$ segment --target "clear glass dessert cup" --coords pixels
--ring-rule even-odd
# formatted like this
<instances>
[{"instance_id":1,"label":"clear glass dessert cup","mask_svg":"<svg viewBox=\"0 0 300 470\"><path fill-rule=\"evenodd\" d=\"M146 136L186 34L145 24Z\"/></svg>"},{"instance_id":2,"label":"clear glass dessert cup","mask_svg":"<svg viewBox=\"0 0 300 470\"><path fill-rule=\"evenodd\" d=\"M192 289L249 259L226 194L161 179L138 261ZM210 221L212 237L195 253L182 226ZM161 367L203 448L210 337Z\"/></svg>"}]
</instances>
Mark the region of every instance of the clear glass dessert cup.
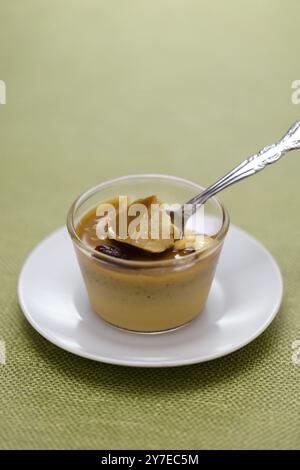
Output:
<instances>
[{"instance_id":1,"label":"clear glass dessert cup","mask_svg":"<svg viewBox=\"0 0 300 470\"><path fill-rule=\"evenodd\" d=\"M77 198L69 210L67 221L67 228L73 242L92 308L106 322L123 329L146 333L160 332L180 327L188 323L200 314L205 305L214 276L218 260L229 225L229 217L227 211L217 198L212 198L205 204L204 223L205 234L212 237L212 242L202 251L196 251L179 259L151 260L137 261L115 258L96 251L81 240L76 231L77 225L84 215L100 203L121 195L128 195L132 200L154 194L163 202L183 204L204 189L199 185L187 180L177 177L155 174L142 174L140 175L131 175L104 182L90 189Z\"/></svg>"}]
</instances>

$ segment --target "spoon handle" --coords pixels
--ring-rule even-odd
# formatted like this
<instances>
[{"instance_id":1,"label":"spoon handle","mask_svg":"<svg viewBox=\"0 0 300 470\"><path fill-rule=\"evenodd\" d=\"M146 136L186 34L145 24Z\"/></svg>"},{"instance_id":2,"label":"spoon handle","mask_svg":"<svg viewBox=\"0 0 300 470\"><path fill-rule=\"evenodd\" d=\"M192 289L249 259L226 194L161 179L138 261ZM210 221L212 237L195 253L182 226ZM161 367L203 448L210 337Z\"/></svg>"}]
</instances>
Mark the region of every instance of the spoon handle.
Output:
<instances>
[{"instance_id":1,"label":"spoon handle","mask_svg":"<svg viewBox=\"0 0 300 470\"><path fill-rule=\"evenodd\" d=\"M279 141L265 147L256 154L252 155L231 171L212 185L207 188L200 194L191 199L188 203L193 205L205 203L209 198L225 188L239 181L260 171L270 164L275 162L280 159L283 155L291 150L298 149L300 148L300 121L297 121Z\"/></svg>"}]
</instances>

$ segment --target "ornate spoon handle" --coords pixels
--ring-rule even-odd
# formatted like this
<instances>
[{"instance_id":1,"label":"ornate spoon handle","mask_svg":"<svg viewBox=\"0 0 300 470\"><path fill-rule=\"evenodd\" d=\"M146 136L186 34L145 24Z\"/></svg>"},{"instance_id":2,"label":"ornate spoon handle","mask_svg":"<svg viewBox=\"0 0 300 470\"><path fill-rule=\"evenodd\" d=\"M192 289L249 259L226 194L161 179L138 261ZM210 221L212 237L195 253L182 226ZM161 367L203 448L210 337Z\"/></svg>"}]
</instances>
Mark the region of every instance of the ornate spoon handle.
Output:
<instances>
[{"instance_id":1,"label":"ornate spoon handle","mask_svg":"<svg viewBox=\"0 0 300 470\"><path fill-rule=\"evenodd\" d=\"M279 141L265 147L256 154L251 156L215 183L207 188L201 193L190 200L189 200L187 204L199 205L204 203L211 197L227 187L239 181L260 171L270 164L275 162L280 159L283 155L291 150L298 149L300 148L300 121L297 121Z\"/></svg>"}]
</instances>

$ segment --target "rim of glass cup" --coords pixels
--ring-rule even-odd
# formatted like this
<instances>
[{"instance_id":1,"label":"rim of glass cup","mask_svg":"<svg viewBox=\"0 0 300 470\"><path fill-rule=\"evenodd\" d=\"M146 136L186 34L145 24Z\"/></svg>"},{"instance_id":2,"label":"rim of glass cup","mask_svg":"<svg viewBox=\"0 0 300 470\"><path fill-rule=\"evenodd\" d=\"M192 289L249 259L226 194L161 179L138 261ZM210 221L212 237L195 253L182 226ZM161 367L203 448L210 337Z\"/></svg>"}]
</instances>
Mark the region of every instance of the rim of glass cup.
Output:
<instances>
[{"instance_id":1,"label":"rim of glass cup","mask_svg":"<svg viewBox=\"0 0 300 470\"><path fill-rule=\"evenodd\" d=\"M80 249L88 254L94 256L95 260L103 261L110 264L116 264L131 268L136 267L152 268L155 267L180 265L180 266L188 264L198 259L203 260L217 245L223 241L228 230L230 221L228 211L220 200L215 196L211 198L217 205L221 212L222 220L222 224L220 230L213 236L214 243L209 244L204 250L194 252L179 259L177 258L162 260L144 261L130 260L113 257L97 251L83 242L78 235L76 231L74 216L78 208L90 197L100 190L104 188L122 181L157 178L161 178L170 181L184 183L194 188L198 191L204 190L205 188L194 182L183 178L164 174L147 173L143 174L131 174L104 181L90 188L79 195L72 204L68 212L67 219L67 228L70 236L73 241Z\"/></svg>"}]
</instances>

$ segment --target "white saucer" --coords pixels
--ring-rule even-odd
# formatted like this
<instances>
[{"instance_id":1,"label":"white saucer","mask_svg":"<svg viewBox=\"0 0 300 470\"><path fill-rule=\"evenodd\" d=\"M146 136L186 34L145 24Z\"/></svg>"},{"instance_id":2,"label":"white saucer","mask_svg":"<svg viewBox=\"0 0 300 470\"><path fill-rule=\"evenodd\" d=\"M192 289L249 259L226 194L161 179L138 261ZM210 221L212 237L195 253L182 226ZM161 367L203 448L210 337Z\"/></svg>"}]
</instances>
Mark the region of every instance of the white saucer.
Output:
<instances>
[{"instance_id":1,"label":"white saucer","mask_svg":"<svg viewBox=\"0 0 300 470\"><path fill-rule=\"evenodd\" d=\"M205 310L198 318L180 329L159 334L142 334L123 331L109 325L100 319L91 309L72 245L65 227L57 230L38 245L27 258L20 275L18 290L20 305L27 319L34 328L49 341L70 352L90 359L119 365L157 367L176 366L202 362L223 356L244 346L261 334L273 320L280 306L283 290L282 277L277 264L271 255L259 242L242 230L232 226L227 236L214 281Z\"/></svg>"}]
</instances>

